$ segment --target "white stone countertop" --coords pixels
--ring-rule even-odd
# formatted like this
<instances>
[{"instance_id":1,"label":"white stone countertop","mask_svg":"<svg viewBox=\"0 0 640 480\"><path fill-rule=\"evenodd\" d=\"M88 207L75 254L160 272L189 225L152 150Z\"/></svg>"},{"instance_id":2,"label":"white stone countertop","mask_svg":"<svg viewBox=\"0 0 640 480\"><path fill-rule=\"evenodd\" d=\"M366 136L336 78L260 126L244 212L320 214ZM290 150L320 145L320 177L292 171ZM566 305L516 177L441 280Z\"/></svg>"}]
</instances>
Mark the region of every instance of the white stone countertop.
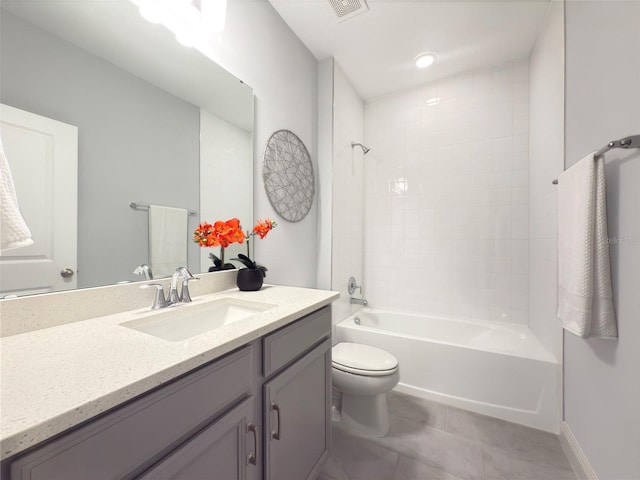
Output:
<instances>
[{"instance_id":1,"label":"white stone countertop","mask_svg":"<svg viewBox=\"0 0 640 480\"><path fill-rule=\"evenodd\" d=\"M328 304L340 294L334 292L302 288L266 285L258 292L241 292L236 288L194 298L192 303L168 308L187 309L221 298L231 298L271 304L275 307L183 341L168 341L118 325L151 313L149 307L8 336L1 339L0 444L2 460L22 451L170 380L227 353ZM153 313L165 313L166 308Z\"/></svg>"}]
</instances>

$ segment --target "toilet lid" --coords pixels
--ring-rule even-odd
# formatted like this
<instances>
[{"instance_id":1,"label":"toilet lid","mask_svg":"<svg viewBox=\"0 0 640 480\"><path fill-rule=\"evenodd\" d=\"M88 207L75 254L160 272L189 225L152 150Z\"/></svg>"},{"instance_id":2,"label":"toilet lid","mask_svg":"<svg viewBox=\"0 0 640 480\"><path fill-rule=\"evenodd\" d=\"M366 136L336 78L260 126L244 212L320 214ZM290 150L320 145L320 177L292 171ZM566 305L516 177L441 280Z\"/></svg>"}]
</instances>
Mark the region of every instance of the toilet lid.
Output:
<instances>
[{"instance_id":1,"label":"toilet lid","mask_svg":"<svg viewBox=\"0 0 640 480\"><path fill-rule=\"evenodd\" d=\"M332 348L332 362L335 367L349 372L365 374L370 371L372 375L379 374L393 374L397 369L398 365L398 361L395 356L383 350L367 345L348 342L343 342L336 345Z\"/></svg>"}]
</instances>

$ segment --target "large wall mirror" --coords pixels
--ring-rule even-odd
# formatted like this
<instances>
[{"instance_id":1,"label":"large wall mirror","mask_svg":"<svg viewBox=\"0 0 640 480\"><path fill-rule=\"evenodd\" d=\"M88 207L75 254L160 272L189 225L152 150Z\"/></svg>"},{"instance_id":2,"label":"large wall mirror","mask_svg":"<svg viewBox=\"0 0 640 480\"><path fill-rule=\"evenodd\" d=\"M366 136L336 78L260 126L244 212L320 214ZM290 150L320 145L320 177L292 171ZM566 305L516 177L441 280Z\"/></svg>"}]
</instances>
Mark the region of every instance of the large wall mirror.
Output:
<instances>
[{"instance_id":1,"label":"large wall mirror","mask_svg":"<svg viewBox=\"0 0 640 480\"><path fill-rule=\"evenodd\" d=\"M237 216L248 227L253 221L252 211L253 173L253 90L196 50L177 43L174 35L162 26L146 22L129 0L53 2L1 1L1 29L0 102L3 108L3 141L16 185L19 203L28 224L33 221L34 246L3 252L0 258L2 296L106 285L144 279L133 273L138 265L149 263L149 230L147 205L175 207L188 210L187 239L201 220L213 221ZM41 159L29 166L13 164L5 136L15 114L20 118L23 113L52 121L54 131L59 123L77 134L76 145L67 147L44 127L24 143L30 156ZM56 265L49 260L72 241L60 240L57 222L71 219L77 229L76 263ZM211 262L195 243L188 241L188 266L192 272L206 271ZM61 174L64 168L50 158L59 150L77 150L77 173ZM77 188L76 202L58 202L53 194ZM13 129L19 139L30 129ZM72 271L71 277L61 275L66 268ZM132 202L143 206L137 210L130 207ZM34 190L36 199L29 197Z\"/></svg>"}]
</instances>

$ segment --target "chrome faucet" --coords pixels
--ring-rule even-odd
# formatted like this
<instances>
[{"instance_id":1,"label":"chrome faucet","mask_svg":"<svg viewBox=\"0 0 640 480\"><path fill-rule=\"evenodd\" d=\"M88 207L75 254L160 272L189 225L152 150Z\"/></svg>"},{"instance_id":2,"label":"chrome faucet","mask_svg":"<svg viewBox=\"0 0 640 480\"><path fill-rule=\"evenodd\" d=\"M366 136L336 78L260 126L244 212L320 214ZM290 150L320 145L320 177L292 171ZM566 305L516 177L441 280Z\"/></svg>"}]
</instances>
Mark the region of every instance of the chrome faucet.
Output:
<instances>
[{"instance_id":1,"label":"chrome faucet","mask_svg":"<svg viewBox=\"0 0 640 480\"><path fill-rule=\"evenodd\" d=\"M172 275L171 279L169 297L168 303L171 305L179 303L187 303L192 301L189 293L188 282L194 280L198 280L198 278L193 276L186 267L178 267ZM178 293L178 284L180 277L182 280L181 291Z\"/></svg>"},{"instance_id":2,"label":"chrome faucet","mask_svg":"<svg viewBox=\"0 0 640 480\"><path fill-rule=\"evenodd\" d=\"M348 279L348 292L350 296L350 304L358 304L366 307L368 304L367 300L363 298L359 299L352 296L358 289L362 297L362 289L361 285L358 285L356 280L353 276Z\"/></svg>"},{"instance_id":3,"label":"chrome faucet","mask_svg":"<svg viewBox=\"0 0 640 480\"><path fill-rule=\"evenodd\" d=\"M360 299L352 297L350 297L350 304L357 304L361 305L365 307L368 306L368 303L366 299Z\"/></svg>"}]
</instances>

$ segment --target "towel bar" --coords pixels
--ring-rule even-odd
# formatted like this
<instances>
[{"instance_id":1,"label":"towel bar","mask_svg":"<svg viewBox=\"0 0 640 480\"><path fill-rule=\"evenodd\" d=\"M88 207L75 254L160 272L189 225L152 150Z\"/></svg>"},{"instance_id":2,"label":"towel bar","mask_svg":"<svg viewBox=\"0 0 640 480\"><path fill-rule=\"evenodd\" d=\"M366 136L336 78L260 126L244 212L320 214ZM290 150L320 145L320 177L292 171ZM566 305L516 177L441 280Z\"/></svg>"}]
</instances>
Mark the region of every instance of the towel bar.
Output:
<instances>
[{"instance_id":1,"label":"towel bar","mask_svg":"<svg viewBox=\"0 0 640 480\"><path fill-rule=\"evenodd\" d=\"M596 152L594 156L597 158L603 156L607 152L612 149L617 148L629 149L630 148L640 148L640 135L635 135L612 141L602 148ZM558 179L554 179L552 183L556 186L558 183Z\"/></svg>"},{"instance_id":2,"label":"towel bar","mask_svg":"<svg viewBox=\"0 0 640 480\"><path fill-rule=\"evenodd\" d=\"M131 209L138 210L149 210L150 206L149 205L141 204L135 202L131 202L129 205ZM192 210L188 210L188 214L191 216L195 216L197 215L197 211Z\"/></svg>"}]
</instances>

